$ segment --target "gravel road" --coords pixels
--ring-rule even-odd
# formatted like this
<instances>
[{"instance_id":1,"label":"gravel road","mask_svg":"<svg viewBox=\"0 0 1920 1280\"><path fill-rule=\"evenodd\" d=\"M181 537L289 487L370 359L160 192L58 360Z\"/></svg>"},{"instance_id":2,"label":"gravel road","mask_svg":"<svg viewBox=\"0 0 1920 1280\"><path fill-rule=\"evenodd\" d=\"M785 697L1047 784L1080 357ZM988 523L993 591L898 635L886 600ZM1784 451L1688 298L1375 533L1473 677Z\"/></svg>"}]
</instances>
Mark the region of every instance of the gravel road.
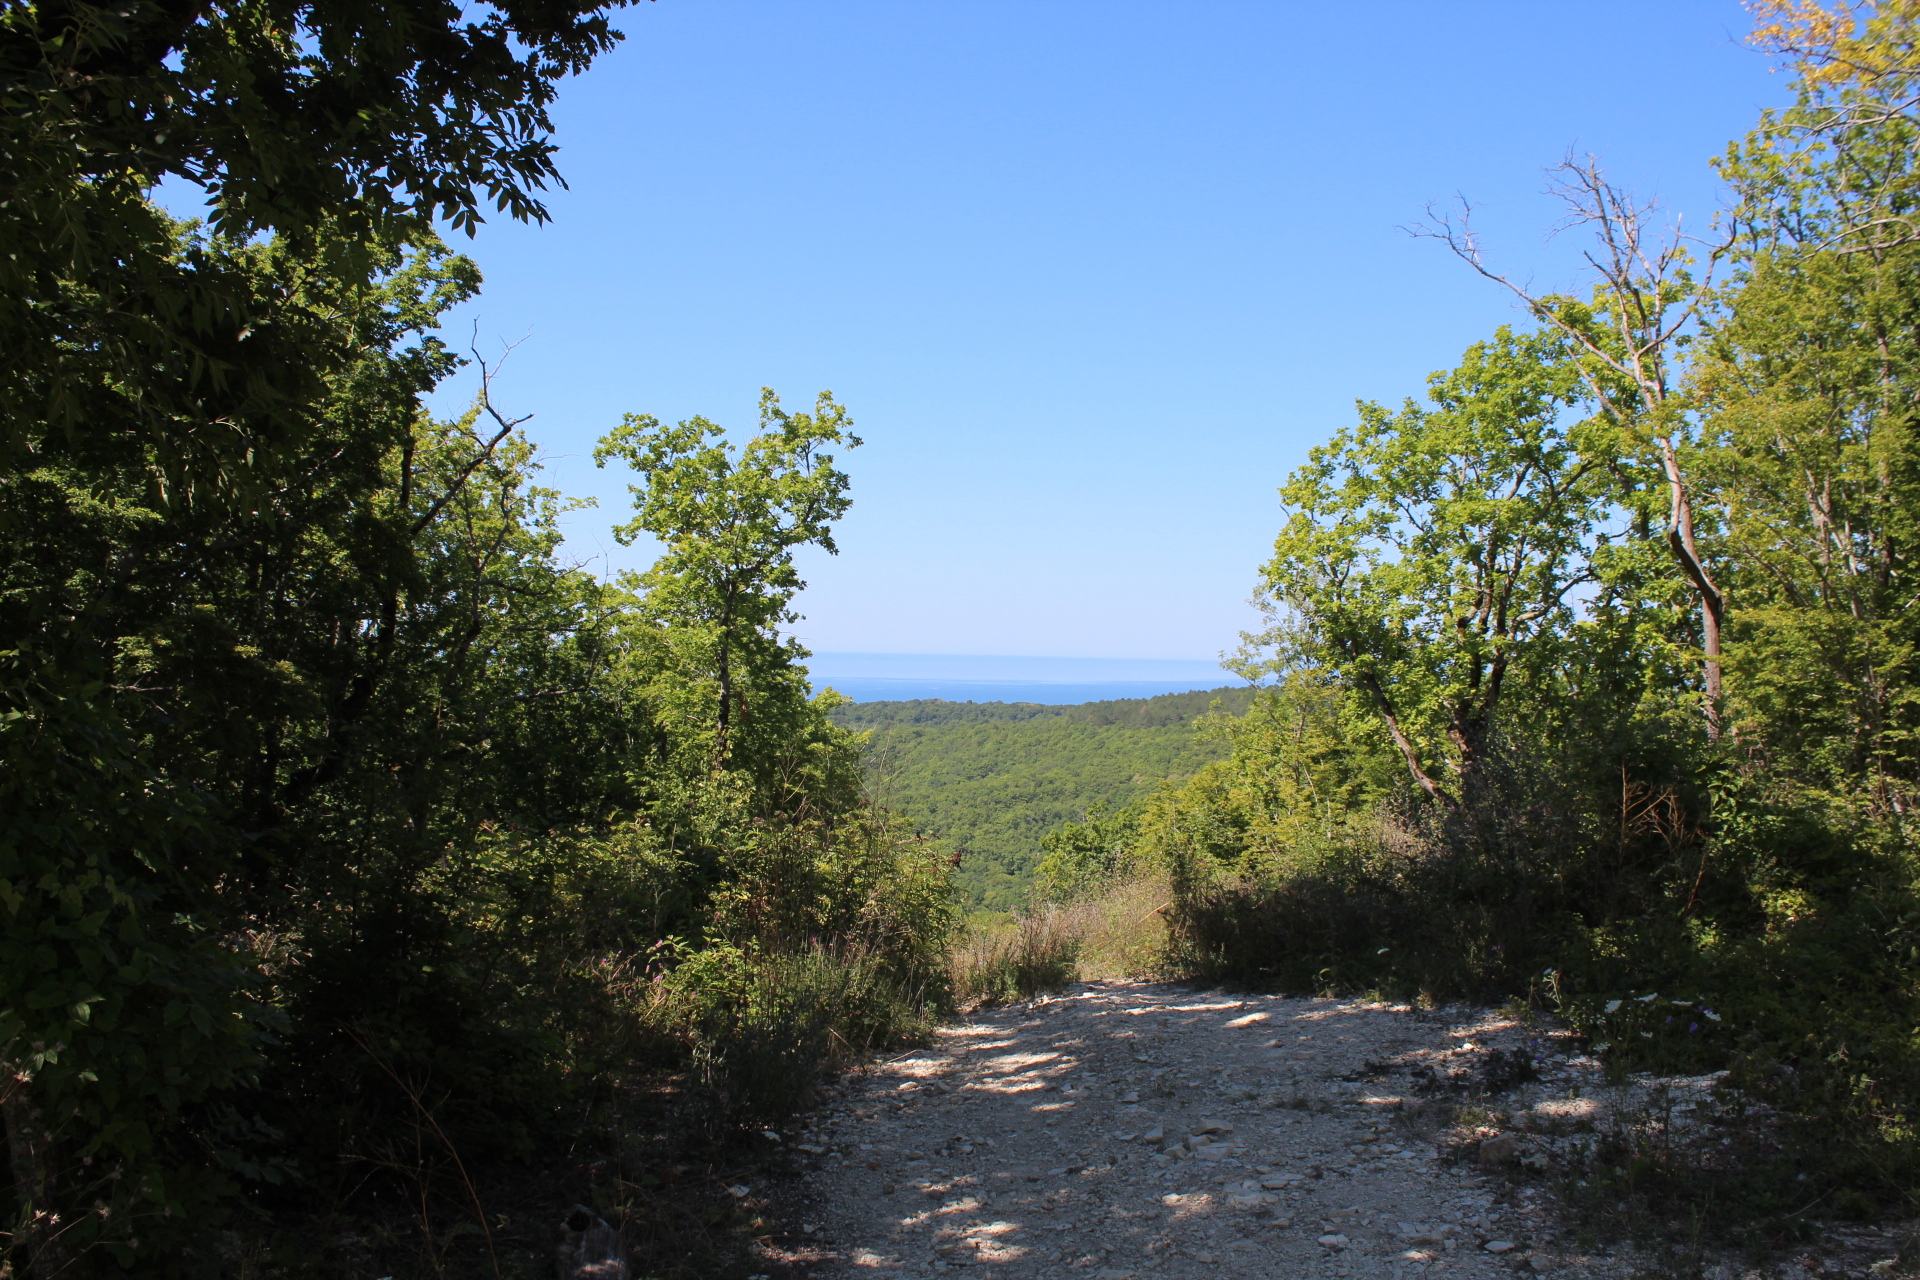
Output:
<instances>
[{"instance_id":1,"label":"gravel road","mask_svg":"<svg viewBox=\"0 0 1920 1280\"><path fill-rule=\"evenodd\" d=\"M1487 1276L1556 1271L1599 1276L1625 1273L1617 1259L1580 1256L1557 1245L1548 1193L1485 1167L1412 1091L1419 1081L1482 1078L1499 1054L1528 1046L1524 1029L1494 1015L1345 1001L1225 995L1172 984L1109 982L1079 985L1059 997L982 1013L940 1031L931 1047L880 1063L851 1081L794 1141L819 1167L809 1176L806 1238L814 1275L882 1278L970 1268L980 1276L1085 1278L1254 1276L1291 1277ZM1597 1065L1546 1053L1539 1080L1491 1104L1549 1107L1582 1094ZM1468 1158L1442 1160L1443 1144Z\"/></svg>"}]
</instances>

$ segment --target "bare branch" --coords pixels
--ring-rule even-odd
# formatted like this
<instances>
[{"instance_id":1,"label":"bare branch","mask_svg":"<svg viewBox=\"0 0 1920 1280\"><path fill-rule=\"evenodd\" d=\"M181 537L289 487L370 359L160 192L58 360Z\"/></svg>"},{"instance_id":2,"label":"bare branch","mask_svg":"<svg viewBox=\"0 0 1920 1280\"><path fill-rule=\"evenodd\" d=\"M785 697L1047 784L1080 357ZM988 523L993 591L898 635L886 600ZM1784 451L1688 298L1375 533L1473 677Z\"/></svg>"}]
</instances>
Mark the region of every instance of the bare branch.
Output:
<instances>
[{"instance_id":1,"label":"bare branch","mask_svg":"<svg viewBox=\"0 0 1920 1280\"><path fill-rule=\"evenodd\" d=\"M506 360L524 339L506 346L500 361L490 367L477 349L477 319L475 325L476 337L470 348L481 373L481 387L478 404L500 428L465 465L446 490L411 526L409 535L417 535L431 523L451 500L461 492L474 472L491 458L498 445L516 428L533 417L531 413L512 419L505 418L492 403L491 384Z\"/></svg>"},{"instance_id":2,"label":"bare branch","mask_svg":"<svg viewBox=\"0 0 1920 1280\"><path fill-rule=\"evenodd\" d=\"M1649 231L1658 208L1656 201L1640 202L1606 178L1596 157L1569 154L1556 169L1548 191L1562 199L1567 211L1551 235L1578 227L1591 229L1595 244L1582 254L1593 274L1609 323L1605 335L1567 318L1553 296L1538 294L1488 266L1471 225L1471 206L1462 198L1459 218L1427 209L1432 224L1410 229L1411 234L1439 240L1480 275L1504 287L1522 301L1536 318L1556 329L1586 357L1581 371L1602 412L1624 428L1639 421L1651 427L1668 483L1670 506L1668 539L1671 550L1698 597L1702 613L1709 733L1718 737L1724 601L1701 556L1695 539L1692 496L1679 468L1666 408L1672 390L1672 345L1688 326L1699 321L1715 265L1732 245L1737 231L1731 224L1723 241L1714 245L1685 234L1678 223L1657 237ZM1707 247L1704 278L1697 283L1686 277L1689 242ZM1607 372L1625 381L1639 404L1623 403L1608 385Z\"/></svg>"}]
</instances>

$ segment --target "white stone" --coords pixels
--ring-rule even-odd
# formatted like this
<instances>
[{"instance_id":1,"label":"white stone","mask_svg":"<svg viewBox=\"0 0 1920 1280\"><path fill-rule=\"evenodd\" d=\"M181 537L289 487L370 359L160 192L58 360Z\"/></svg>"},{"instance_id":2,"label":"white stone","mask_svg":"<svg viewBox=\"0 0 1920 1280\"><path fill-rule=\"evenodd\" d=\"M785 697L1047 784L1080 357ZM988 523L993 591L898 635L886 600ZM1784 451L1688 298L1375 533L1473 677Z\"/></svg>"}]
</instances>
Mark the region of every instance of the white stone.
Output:
<instances>
[{"instance_id":1,"label":"white stone","mask_svg":"<svg viewBox=\"0 0 1920 1280\"><path fill-rule=\"evenodd\" d=\"M1488 1253L1501 1254L1512 1251L1516 1245L1510 1241L1499 1239L1487 1241L1483 1247Z\"/></svg>"}]
</instances>

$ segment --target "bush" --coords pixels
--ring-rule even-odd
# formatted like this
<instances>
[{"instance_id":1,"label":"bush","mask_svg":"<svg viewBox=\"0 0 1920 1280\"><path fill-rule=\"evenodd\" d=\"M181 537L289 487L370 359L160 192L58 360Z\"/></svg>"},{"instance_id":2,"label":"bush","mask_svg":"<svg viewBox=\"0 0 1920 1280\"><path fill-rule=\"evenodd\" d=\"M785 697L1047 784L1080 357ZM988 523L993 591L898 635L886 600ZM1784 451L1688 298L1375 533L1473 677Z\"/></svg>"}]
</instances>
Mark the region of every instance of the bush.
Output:
<instances>
[{"instance_id":1,"label":"bush","mask_svg":"<svg viewBox=\"0 0 1920 1280\"><path fill-rule=\"evenodd\" d=\"M792 954L751 954L723 945L698 954L665 978L658 1015L688 1042L690 1063L705 1092L711 1122L723 1127L777 1122L807 1105L820 1081L833 1069L871 1050L922 1040L932 1031L926 992L901 983L885 957L853 949L838 952L819 947Z\"/></svg>"}]
</instances>

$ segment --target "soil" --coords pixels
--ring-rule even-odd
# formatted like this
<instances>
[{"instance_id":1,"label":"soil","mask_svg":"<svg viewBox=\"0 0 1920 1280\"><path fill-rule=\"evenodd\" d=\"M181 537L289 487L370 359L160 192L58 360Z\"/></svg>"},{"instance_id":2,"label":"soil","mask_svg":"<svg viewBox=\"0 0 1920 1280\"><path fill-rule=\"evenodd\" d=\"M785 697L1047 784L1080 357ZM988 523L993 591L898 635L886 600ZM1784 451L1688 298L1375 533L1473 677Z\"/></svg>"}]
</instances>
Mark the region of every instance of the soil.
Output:
<instances>
[{"instance_id":1,"label":"soil","mask_svg":"<svg viewBox=\"0 0 1920 1280\"><path fill-rule=\"evenodd\" d=\"M968 1269L978 1276L1124 1280L1134 1277L1500 1275L1564 1270L1597 1276L1626 1274L1625 1259L1564 1248L1549 1193L1512 1173L1535 1144L1501 1128L1508 1099L1580 1098L1597 1081L1599 1064L1525 1026L1487 1011L1425 1011L1373 1002L1212 994L1174 983L1082 983L1061 996L984 1012L942 1029L929 1047L877 1063L847 1083L807 1130L787 1137L813 1167L793 1244L768 1266L803 1264L816 1276L880 1279ZM1486 1128L1460 1127L1481 1106L1484 1099Z\"/></svg>"}]
</instances>

